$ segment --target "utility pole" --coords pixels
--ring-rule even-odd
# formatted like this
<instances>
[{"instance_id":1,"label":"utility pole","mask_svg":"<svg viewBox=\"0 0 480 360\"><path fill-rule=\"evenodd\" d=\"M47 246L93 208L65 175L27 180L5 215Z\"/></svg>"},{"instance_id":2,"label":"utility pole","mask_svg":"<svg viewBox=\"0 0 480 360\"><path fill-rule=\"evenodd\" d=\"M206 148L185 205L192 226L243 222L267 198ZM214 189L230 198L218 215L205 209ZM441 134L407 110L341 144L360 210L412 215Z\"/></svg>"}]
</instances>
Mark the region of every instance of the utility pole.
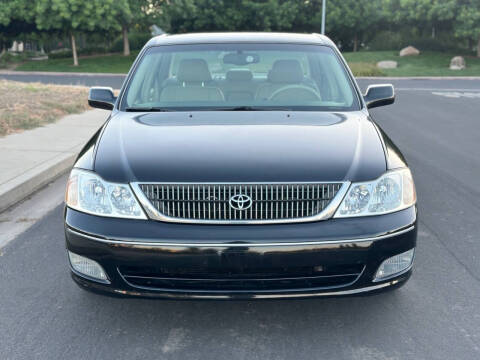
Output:
<instances>
[{"instance_id":1,"label":"utility pole","mask_svg":"<svg viewBox=\"0 0 480 360\"><path fill-rule=\"evenodd\" d=\"M325 33L325 25L326 7L326 0L322 0L322 17L321 30L321 34L324 35Z\"/></svg>"}]
</instances>

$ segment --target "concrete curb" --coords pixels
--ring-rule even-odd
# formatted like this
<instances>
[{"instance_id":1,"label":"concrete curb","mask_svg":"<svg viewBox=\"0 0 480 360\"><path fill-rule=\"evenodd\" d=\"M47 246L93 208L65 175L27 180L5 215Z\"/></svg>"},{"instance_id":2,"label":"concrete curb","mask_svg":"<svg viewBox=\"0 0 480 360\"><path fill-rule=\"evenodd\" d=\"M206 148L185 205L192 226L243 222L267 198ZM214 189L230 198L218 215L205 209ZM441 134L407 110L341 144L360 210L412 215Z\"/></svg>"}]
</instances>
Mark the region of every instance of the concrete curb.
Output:
<instances>
[{"instance_id":1,"label":"concrete curb","mask_svg":"<svg viewBox=\"0 0 480 360\"><path fill-rule=\"evenodd\" d=\"M424 76L408 77L390 77L384 76L386 77L356 77L356 79L361 80L480 80L480 76L447 76L443 77L439 76L435 77Z\"/></svg>"},{"instance_id":2,"label":"concrete curb","mask_svg":"<svg viewBox=\"0 0 480 360\"><path fill-rule=\"evenodd\" d=\"M47 161L27 171L23 174L7 182L0 186L0 213L7 209L26 198L49 183L65 173L71 168L77 155L75 154L62 154L55 158Z\"/></svg>"},{"instance_id":3,"label":"concrete curb","mask_svg":"<svg viewBox=\"0 0 480 360\"><path fill-rule=\"evenodd\" d=\"M86 77L84 76L93 77L99 76L104 77L124 77L128 74L114 73L96 73L74 72L59 72L25 71L19 71L5 70L1 70L0 75L34 75L57 76L73 76Z\"/></svg>"},{"instance_id":4,"label":"concrete curb","mask_svg":"<svg viewBox=\"0 0 480 360\"><path fill-rule=\"evenodd\" d=\"M20 71L4 70L0 70L0 75L30 75L53 76L73 76L86 77L84 76L93 77L126 77L127 74L119 73L96 73L74 72L51 72L29 71ZM425 76L403 77L395 77L381 76L379 77L356 77L356 79L363 80L480 80L480 76Z\"/></svg>"}]
</instances>

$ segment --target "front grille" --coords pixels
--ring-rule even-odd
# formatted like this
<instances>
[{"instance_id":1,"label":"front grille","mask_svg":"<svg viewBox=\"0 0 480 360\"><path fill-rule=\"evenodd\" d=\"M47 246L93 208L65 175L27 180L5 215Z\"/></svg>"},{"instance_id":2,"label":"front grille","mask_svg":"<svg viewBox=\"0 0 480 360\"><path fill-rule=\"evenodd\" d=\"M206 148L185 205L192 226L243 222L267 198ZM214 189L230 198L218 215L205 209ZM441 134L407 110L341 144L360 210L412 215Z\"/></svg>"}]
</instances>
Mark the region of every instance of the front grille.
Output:
<instances>
[{"instance_id":1,"label":"front grille","mask_svg":"<svg viewBox=\"0 0 480 360\"><path fill-rule=\"evenodd\" d=\"M217 221L280 221L296 219L309 218L319 214L324 210L336 195L342 186L342 183L313 183L309 184L139 184L140 189L149 201L159 213L170 218L200 222Z\"/></svg>"},{"instance_id":2,"label":"front grille","mask_svg":"<svg viewBox=\"0 0 480 360\"><path fill-rule=\"evenodd\" d=\"M288 291L335 288L348 286L352 284L359 278L363 271L365 265L357 264L344 264L346 265L324 266L317 267L311 266L302 266L279 268L232 268L224 267L220 269L211 269L186 267L175 271L164 267L136 266L122 266L117 269L128 284L135 287L164 291L172 290L177 291L228 292Z\"/></svg>"}]
</instances>

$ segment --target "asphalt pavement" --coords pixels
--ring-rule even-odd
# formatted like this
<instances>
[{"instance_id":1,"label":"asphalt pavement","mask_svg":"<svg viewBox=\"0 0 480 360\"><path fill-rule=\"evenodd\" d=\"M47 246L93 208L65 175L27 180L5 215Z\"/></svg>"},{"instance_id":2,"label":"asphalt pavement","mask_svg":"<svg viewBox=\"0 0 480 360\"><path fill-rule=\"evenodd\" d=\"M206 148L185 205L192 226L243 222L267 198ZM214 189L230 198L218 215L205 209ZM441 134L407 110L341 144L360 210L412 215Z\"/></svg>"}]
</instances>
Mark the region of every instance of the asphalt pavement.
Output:
<instances>
[{"instance_id":1,"label":"asphalt pavement","mask_svg":"<svg viewBox=\"0 0 480 360\"><path fill-rule=\"evenodd\" d=\"M120 89L126 76L125 74L105 74L83 73L59 73L37 72L0 71L0 79L24 82L38 82L48 84L71 85L88 86L86 87L97 86L108 86L114 89ZM363 85L374 83L392 83L400 89L409 89L456 89L465 90L478 89L480 78L473 80L446 80L438 78L432 80L415 78L400 79L396 78L392 79L386 78L375 79L361 78L358 84Z\"/></svg>"},{"instance_id":2,"label":"asphalt pavement","mask_svg":"<svg viewBox=\"0 0 480 360\"><path fill-rule=\"evenodd\" d=\"M46 84L71 85L84 86L92 87L93 86L109 86L115 89L120 89L126 76L123 74L105 74L59 73L30 72L0 71L0 79L24 82L38 82Z\"/></svg>"},{"instance_id":3,"label":"asphalt pavement","mask_svg":"<svg viewBox=\"0 0 480 360\"><path fill-rule=\"evenodd\" d=\"M84 292L71 281L68 273L63 234L62 206L58 206L1 250L0 269L0 359L206 359L426 359L480 359L480 80L394 80L398 99L394 105L372 110L374 118L403 151L412 169L417 186L420 224L414 272L410 281L398 291L367 297L272 301L168 301L110 298ZM64 178L56 183L59 192L63 192ZM361 80L363 89L368 83L385 81Z\"/></svg>"}]
</instances>

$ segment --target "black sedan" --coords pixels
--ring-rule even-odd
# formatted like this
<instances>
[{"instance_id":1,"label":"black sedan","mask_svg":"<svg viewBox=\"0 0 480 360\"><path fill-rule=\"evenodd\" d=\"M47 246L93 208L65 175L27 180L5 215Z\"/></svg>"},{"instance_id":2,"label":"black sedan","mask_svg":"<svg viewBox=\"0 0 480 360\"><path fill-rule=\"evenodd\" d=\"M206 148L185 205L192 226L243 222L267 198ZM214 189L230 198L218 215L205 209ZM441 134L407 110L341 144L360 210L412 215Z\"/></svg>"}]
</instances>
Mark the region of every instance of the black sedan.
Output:
<instances>
[{"instance_id":1,"label":"black sedan","mask_svg":"<svg viewBox=\"0 0 480 360\"><path fill-rule=\"evenodd\" d=\"M416 194L412 176L400 151L370 116L368 108L394 103L394 91L391 85L370 86L363 97L343 57L327 37L319 35L256 33L188 34L152 38L143 48L128 75L118 97L108 88L92 88L88 99L91 106L112 111L110 117L82 150L69 177L66 194L65 229L67 252L73 279L84 289L111 295L174 298L225 299L282 298L362 294L397 288L405 283L411 274L415 251L417 230Z\"/></svg>"}]
</instances>

